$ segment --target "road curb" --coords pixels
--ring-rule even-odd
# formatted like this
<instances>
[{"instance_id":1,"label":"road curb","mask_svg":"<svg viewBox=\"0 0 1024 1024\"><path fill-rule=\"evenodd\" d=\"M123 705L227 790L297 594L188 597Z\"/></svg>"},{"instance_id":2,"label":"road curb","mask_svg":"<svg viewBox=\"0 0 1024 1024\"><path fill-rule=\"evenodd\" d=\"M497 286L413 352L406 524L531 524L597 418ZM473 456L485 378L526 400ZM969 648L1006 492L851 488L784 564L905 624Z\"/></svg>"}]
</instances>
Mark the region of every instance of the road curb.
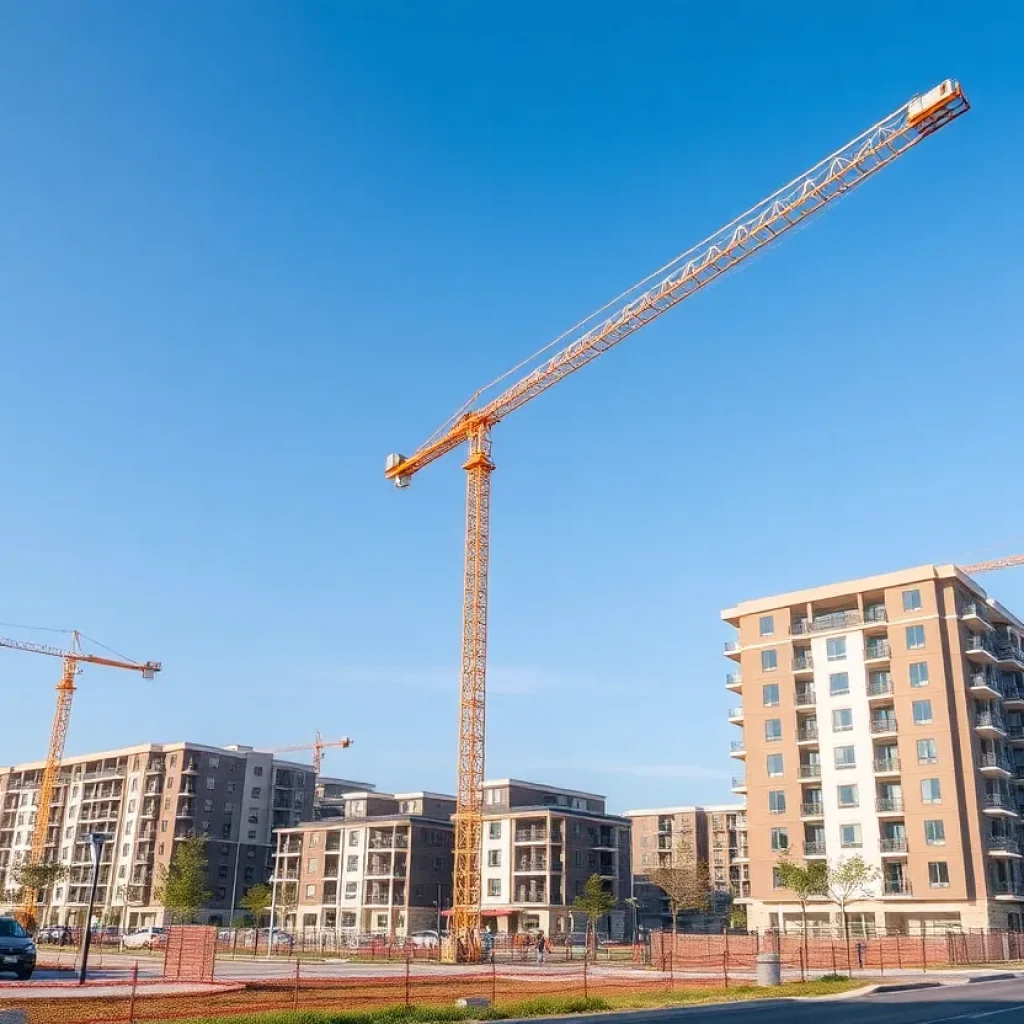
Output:
<instances>
[{"instance_id":1,"label":"road curb","mask_svg":"<svg viewBox=\"0 0 1024 1024\"><path fill-rule=\"evenodd\" d=\"M968 983L977 983L995 981L1012 980L1019 976L1014 972L1004 972L990 975L972 976L968 979Z\"/></svg>"}]
</instances>

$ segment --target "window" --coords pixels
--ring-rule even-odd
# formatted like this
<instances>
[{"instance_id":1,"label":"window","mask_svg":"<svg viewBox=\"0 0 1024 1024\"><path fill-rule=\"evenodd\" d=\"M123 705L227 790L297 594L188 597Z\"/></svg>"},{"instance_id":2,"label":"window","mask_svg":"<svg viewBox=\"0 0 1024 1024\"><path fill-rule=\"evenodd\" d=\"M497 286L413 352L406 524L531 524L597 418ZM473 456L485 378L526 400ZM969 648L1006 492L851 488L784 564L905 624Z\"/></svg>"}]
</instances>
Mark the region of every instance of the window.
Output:
<instances>
[{"instance_id":1,"label":"window","mask_svg":"<svg viewBox=\"0 0 1024 1024\"><path fill-rule=\"evenodd\" d=\"M344 892L345 897L350 898L354 898L357 894L357 883L353 881L351 882L346 882Z\"/></svg>"},{"instance_id":2,"label":"window","mask_svg":"<svg viewBox=\"0 0 1024 1024\"><path fill-rule=\"evenodd\" d=\"M761 652L761 661L762 671L767 672L772 672L777 670L777 651L774 649L766 649Z\"/></svg>"},{"instance_id":3,"label":"window","mask_svg":"<svg viewBox=\"0 0 1024 1024\"><path fill-rule=\"evenodd\" d=\"M907 612L921 610L922 604L920 590L916 589L903 591L902 596L903 610Z\"/></svg>"},{"instance_id":4,"label":"window","mask_svg":"<svg viewBox=\"0 0 1024 1024\"><path fill-rule=\"evenodd\" d=\"M262 777L264 771L263 766L259 765L255 765L253 771L254 777Z\"/></svg>"},{"instance_id":5,"label":"window","mask_svg":"<svg viewBox=\"0 0 1024 1024\"><path fill-rule=\"evenodd\" d=\"M915 687L920 687L928 685L929 681L928 664L925 662L916 662L909 665L910 686Z\"/></svg>"},{"instance_id":6,"label":"window","mask_svg":"<svg viewBox=\"0 0 1024 1024\"><path fill-rule=\"evenodd\" d=\"M214 806L214 801L211 799L204 799L204 811L208 813L213 812Z\"/></svg>"},{"instance_id":7,"label":"window","mask_svg":"<svg viewBox=\"0 0 1024 1024\"><path fill-rule=\"evenodd\" d=\"M443 869L443 857L434 857L434 870L439 871Z\"/></svg>"},{"instance_id":8,"label":"window","mask_svg":"<svg viewBox=\"0 0 1024 1024\"><path fill-rule=\"evenodd\" d=\"M844 660L847 656L846 637L827 638L826 645L827 660L830 661Z\"/></svg>"},{"instance_id":9,"label":"window","mask_svg":"<svg viewBox=\"0 0 1024 1024\"><path fill-rule=\"evenodd\" d=\"M859 793L857 785L842 785L837 787L838 806L842 808L853 808L859 806Z\"/></svg>"},{"instance_id":10,"label":"window","mask_svg":"<svg viewBox=\"0 0 1024 1024\"><path fill-rule=\"evenodd\" d=\"M315 884L307 884L305 891L306 897L307 899L311 899L315 897L316 889Z\"/></svg>"},{"instance_id":11,"label":"window","mask_svg":"<svg viewBox=\"0 0 1024 1024\"><path fill-rule=\"evenodd\" d=\"M488 880L488 896L495 897L501 897L501 879L492 878Z\"/></svg>"},{"instance_id":12,"label":"window","mask_svg":"<svg viewBox=\"0 0 1024 1024\"><path fill-rule=\"evenodd\" d=\"M949 881L948 866L946 862L930 862L928 866L929 878L929 883L932 888L936 888L949 887Z\"/></svg>"},{"instance_id":13,"label":"window","mask_svg":"<svg viewBox=\"0 0 1024 1024\"><path fill-rule=\"evenodd\" d=\"M786 851L789 847L788 836L788 831L784 828L773 828L771 831L771 849L776 852Z\"/></svg>"},{"instance_id":14,"label":"window","mask_svg":"<svg viewBox=\"0 0 1024 1024\"><path fill-rule=\"evenodd\" d=\"M208 760L208 767L212 770L219 768L220 759L219 756L210 756Z\"/></svg>"},{"instance_id":15,"label":"window","mask_svg":"<svg viewBox=\"0 0 1024 1024\"><path fill-rule=\"evenodd\" d=\"M773 867L772 872L772 884L774 889L778 889L782 888L781 873L779 867Z\"/></svg>"},{"instance_id":16,"label":"window","mask_svg":"<svg viewBox=\"0 0 1024 1024\"><path fill-rule=\"evenodd\" d=\"M849 677L847 672L829 674L829 681L830 695L835 696L844 695L849 693Z\"/></svg>"},{"instance_id":17,"label":"window","mask_svg":"<svg viewBox=\"0 0 1024 1024\"><path fill-rule=\"evenodd\" d=\"M252 787L251 794L251 799L259 799L261 796L261 787Z\"/></svg>"},{"instance_id":18,"label":"window","mask_svg":"<svg viewBox=\"0 0 1024 1024\"><path fill-rule=\"evenodd\" d=\"M765 739L770 742L777 741L782 739L782 724L780 719L767 719L765 722Z\"/></svg>"},{"instance_id":19,"label":"window","mask_svg":"<svg viewBox=\"0 0 1024 1024\"><path fill-rule=\"evenodd\" d=\"M908 650L922 649L925 645L925 637L924 628L922 625L906 626L906 646Z\"/></svg>"},{"instance_id":20,"label":"window","mask_svg":"<svg viewBox=\"0 0 1024 1024\"><path fill-rule=\"evenodd\" d=\"M759 622L759 636L764 637L774 635L774 616L768 615L766 616L761 616Z\"/></svg>"},{"instance_id":21,"label":"window","mask_svg":"<svg viewBox=\"0 0 1024 1024\"><path fill-rule=\"evenodd\" d=\"M248 840L255 840L257 837L257 830L248 830L247 834Z\"/></svg>"},{"instance_id":22,"label":"window","mask_svg":"<svg viewBox=\"0 0 1024 1024\"><path fill-rule=\"evenodd\" d=\"M307 859L307 873L315 873L317 869L317 858L312 857Z\"/></svg>"},{"instance_id":23,"label":"window","mask_svg":"<svg viewBox=\"0 0 1024 1024\"><path fill-rule=\"evenodd\" d=\"M852 709L846 708L842 709L833 709L832 716L833 731L838 732L849 731L853 729L853 716Z\"/></svg>"},{"instance_id":24,"label":"window","mask_svg":"<svg viewBox=\"0 0 1024 1024\"><path fill-rule=\"evenodd\" d=\"M346 871L350 872L354 872L358 870L359 859L358 855L351 855L347 857L346 864Z\"/></svg>"},{"instance_id":25,"label":"window","mask_svg":"<svg viewBox=\"0 0 1024 1024\"><path fill-rule=\"evenodd\" d=\"M783 776L783 756L780 754L769 754L766 760L768 777L773 778Z\"/></svg>"},{"instance_id":26,"label":"window","mask_svg":"<svg viewBox=\"0 0 1024 1024\"><path fill-rule=\"evenodd\" d=\"M862 838L862 832L860 824L844 824L840 826L840 835L841 847L846 848L858 848L863 845Z\"/></svg>"},{"instance_id":27,"label":"window","mask_svg":"<svg viewBox=\"0 0 1024 1024\"><path fill-rule=\"evenodd\" d=\"M216 778L208 776L206 779L206 786L207 790L214 790L216 786Z\"/></svg>"},{"instance_id":28,"label":"window","mask_svg":"<svg viewBox=\"0 0 1024 1024\"><path fill-rule=\"evenodd\" d=\"M128 813L134 813L136 809L136 800L130 800L128 806Z\"/></svg>"},{"instance_id":29,"label":"window","mask_svg":"<svg viewBox=\"0 0 1024 1024\"><path fill-rule=\"evenodd\" d=\"M574 863L576 867L582 867L583 863L583 855L581 851L575 851L574 856Z\"/></svg>"},{"instance_id":30,"label":"window","mask_svg":"<svg viewBox=\"0 0 1024 1024\"><path fill-rule=\"evenodd\" d=\"M227 786L227 793L234 793L236 789L236 783L233 781L228 781Z\"/></svg>"},{"instance_id":31,"label":"window","mask_svg":"<svg viewBox=\"0 0 1024 1024\"><path fill-rule=\"evenodd\" d=\"M921 786L922 802L928 804L941 803L941 793L940 780L936 779L922 779Z\"/></svg>"},{"instance_id":32,"label":"window","mask_svg":"<svg viewBox=\"0 0 1024 1024\"><path fill-rule=\"evenodd\" d=\"M836 747L834 752L835 758L835 766L837 770L851 769L856 767L855 747L851 746L846 746Z\"/></svg>"},{"instance_id":33,"label":"window","mask_svg":"<svg viewBox=\"0 0 1024 1024\"><path fill-rule=\"evenodd\" d=\"M501 867L501 850L489 850L487 863L489 867Z\"/></svg>"},{"instance_id":34,"label":"window","mask_svg":"<svg viewBox=\"0 0 1024 1024\"><path fill-rule=\"evenodd\" d=\"M917 755L919 764L932 764L938 761L936 744L934 739L923 739L917 741Z\"/></svg>"},{"instance_id":35,"label":"window","mask_svg":"<svg viewBox=\"0 0 1024 1024\"><path fill-rule=\"evenodd\" d=\"M489 825L489 837L492 839L501 839L501 822L491 822Z\"/></svg>"},{"instance_id":36,"label":"window","mask_svg":"<svg viewBox=\"0 0 1024 1024\"><path fill-rule=\"evenodd\" d=\"M945 841L944 822L941 820L926 820L924 824L926 845L945 845Z\"/></svg>"},{"instance_id":37,"label":"window","mask_svg":"<svg viewBox=\"0 0 1024 1024\"><path fill-rule=\"evenodd\" d=\"M224 813L229 815L233 813L234 807L234 803L230 801L226 801L223 806Z\"/></svg>"},{"instance_id":38,"label":"window","mask_svg":"<svg viewBox=\"0 0 1024 1024\"><path fill-rule=\"evenodd\" d=\"M359 842L359 833L355 831L349 832L349 846L352 847L358 846Z\"/></svg>"},{"instance_id":39,"label":"window","mask_svg":"<svg viewBox=\"0 0 1024 1024\"><path fill-rule=\"evenodd\" d=\"M768 684L763 686L763 706L768 707L777 707L780 703L779 684Z\"/></svg>"},{"instance_id":40,"label":"window","mask_svg":"<svg viewBox=\"0 0 1024 1024\"><path fill-rule=\"evenodd\" d=\"M913 716L915 724L919 725L924 724L929 724L933 721L932 714L932 706L930 700L913 701Z\"/></svg>"},{"instance_id":41,"label":"window","mask_svg":"<svg viewBox=\"0 0 1024 1024\"><path fill-rule=\"evenodd\" d=\"M768 798L770 814L783 814L786 810L786 800L784 791L769 791Z\"/></svg>"}]
</instances>

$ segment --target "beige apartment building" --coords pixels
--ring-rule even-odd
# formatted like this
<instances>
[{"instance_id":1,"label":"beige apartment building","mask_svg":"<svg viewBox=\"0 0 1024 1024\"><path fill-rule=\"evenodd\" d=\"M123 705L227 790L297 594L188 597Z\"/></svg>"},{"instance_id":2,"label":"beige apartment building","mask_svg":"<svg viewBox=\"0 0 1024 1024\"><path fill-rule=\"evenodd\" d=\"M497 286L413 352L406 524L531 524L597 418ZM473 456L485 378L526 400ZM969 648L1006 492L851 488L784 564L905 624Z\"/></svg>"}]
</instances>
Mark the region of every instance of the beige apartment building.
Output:
<instances>
[{"instance_id":1,"label":"beige apartment building","mask_svg":"<svg viewBox=\"0 0 1024 1024\"><path fill-rule=\"evenodd\" d=\"M725 651L736 666L725 685L743 700L728 716L741 732L730 753L747 766L745 776L734 780L734 791L746 794L749 844L749 927L799 928L799 905L779 884L773 869L784 851L799 861L818 857L832 863L856 853L879 873L866 898L851 907L855 925L866 933L961 928L1020 928L1024 894L1020 820L1024 769L1024 623L955 566L928 566L744 602L721 613L738 632ZM830 928L837 922L837 909L823 900L812 906L811 925Z\"/></svg>"},{"instance_id":2,"label":"beige apartment building","mask_svg":"<svg viewBox=\"0 0 1024 1024\"><path fill-rule=\"evenodd\" d=\"M297 893L297 903L288 906L282 920L301 928L402 936L418 930L434 929L451 904L454 797L428 793L389 794L369 791L345 793L343 818L307 822L279 833L274 887ZM516 780L485 781L482 851L482 918L484 927L496 932L545 931L556 934L585 927L569 907L589 876L596 873L620 904L601 929L616 937L624 934L630 878L629 819L606 814L603 796Z\"/></svg>"},{"instance_id":3,"label":"beige apartment building","mask_svg":"<svg viewBox=\"0 0 1024 1024\"><path fill-rule=\"evenodd\" d=\"M87 835L95 831L106 834L95 913L105 921L128 928L164 923L165 914L153 891L162 866L169 865L177 841L192 833L208 836L209 886L213 896L201 919L227 925L247 888L270 877L272 830L311 817L315 805L312 767L275 759L273 755L242 746L214 747L188 742L143 745L67 758L61 763L59 779L50 807L47 858L68 866L68 877L41 896L37 915L41 923L82 924L87 910L92 869ZM7 878L8 868L29 853L37 813L43 761L0 769L0 910L12 909Z\"/></svg>"},{"instance_id":4,"label":"beige apartment building","mask_svg":"<svg viewBox=\"0 0 1024 1024\"><path fill-rule=\"evenodd\" d=\"M638 924L645 930L671 928L671 913L665 893L650 881L650 872L659 867L672 867L681 853L689 861L704 861L708 866L710 890L708 912L680 914L680 925L690 930L717 931L727 922L732 901L749 895L748 857L745 804L713 806L686 806L626 811L624 815L632 821L632 856L634 868L634 895L638 902Z\"/></svg>"}]
</instances>

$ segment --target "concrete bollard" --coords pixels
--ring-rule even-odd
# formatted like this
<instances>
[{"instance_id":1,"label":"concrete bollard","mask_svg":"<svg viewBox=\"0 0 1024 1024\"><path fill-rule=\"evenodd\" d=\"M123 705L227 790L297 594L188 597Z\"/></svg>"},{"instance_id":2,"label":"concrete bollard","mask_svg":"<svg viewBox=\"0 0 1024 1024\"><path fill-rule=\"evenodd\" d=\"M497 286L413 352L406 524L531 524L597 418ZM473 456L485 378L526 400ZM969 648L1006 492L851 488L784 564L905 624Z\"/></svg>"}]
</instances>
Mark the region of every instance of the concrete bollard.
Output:
<instances>
[{"instance_id":1,"label":"concrete bollard","mask_svg":"<svg viewBox=\"0 0 1024 1024\"><path fill-rule=\"evenodd\" d=\"M490 1001L484 997L464 997L456 1000L456 1005L462 1008L485 1008L490 1005Z\"/></svg>"},{"instance_id":2,"label":"concrete bollard","mask_svg":"<svg viewBox=\"0 0 1024 1024\"><path fill-rule=\"evenodd\" d=\"M756 959L757 985L761 987L769 987L781 985L781 959L779 954L771 953L759 953Z\"/></svg>"}]
</instances>

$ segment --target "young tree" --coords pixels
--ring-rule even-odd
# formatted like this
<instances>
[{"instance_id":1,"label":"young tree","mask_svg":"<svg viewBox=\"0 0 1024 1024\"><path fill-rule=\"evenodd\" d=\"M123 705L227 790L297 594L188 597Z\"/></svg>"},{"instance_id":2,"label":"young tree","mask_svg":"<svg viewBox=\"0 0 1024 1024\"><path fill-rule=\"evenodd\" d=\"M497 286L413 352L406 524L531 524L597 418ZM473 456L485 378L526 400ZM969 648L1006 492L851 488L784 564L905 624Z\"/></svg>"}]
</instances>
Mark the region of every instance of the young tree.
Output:
<instances>
[{"instance_id":1,"label":"young tree","mask_svg":"<svg viewBox=\"0 0 1024 1024\"><path fill-rule=\"evenodd\" d=\"M601 880L599 875L593 874L585 882L583 892L575 898L572 907L586 915L588 923L588 948L592 941L596 946L596 925L598 920L615 909L617 902L614 896L603 889Z\"/></svg>"},{"instance_id":2,"label":"young tree","mask_svg":"<svg viewBox=\"0 0 1024 1024\"><path fill-rule=\"evenodd\" d=\"M250 887L245 893L239 905L250 914L258 927L262 918L266 915L272 905L272 890L268 884L260 883Z\"/></svg>"},{"instance_id":3,"label":"young tree","mask_svg":"<svg viewBox=\"0 0 1024 1024\"><path fill-rule=\"evenodd\" d=\"M674 949L678 914L683 911L705 911L709 908L711 888L707 862L696 858L693 848L685 839L681 839L671 854L671 863L654 869L648 875L649 881L664 891L668 898L672 921L673 947Z\"/></svg>"},{"instance_id":4,"label":"young tree","mask_svg":"<svg viewBox=\"0 0 1024 1024\"><path fill-rule=\"evenodd\" d=\"M840 858L828 868L827 877L828 881L826 895L839 907L849 961L849 926L847 908L850 903L873 897L871 887L880 877L880 871L873 866L868 865L860 854L844 858Z\"/></svg>"},{"instance_id":5,"label":"young tree","mask_svg":"<svg viewBox=\"0 0 1024 1024\"><path fill-rule=\"evenodd\" d=\"M11 868L9 877L17 887L19 893L29 890L33 890L38 892L49 888L66 877L68 872L66 866L52 862L46 862L32 863L26 860L18 863Z\"/></svg>"},{"instance_id":6,"label":"young tree","mask_svg":"<svg viewBox=\"0 0 1024 1024\"><path fill-rule=\"evenodd\" d=\"M829 884L829 871L826 861L811 860L802 865L791 860L788 851L780 854L777 865L778 876L781 886L793 892L801 907L804 959L806 964L807 952L807 904L813 896L827 896Z\"/></svg>"},{"instance_id":7,"label":"young tree","mask_svg":"<svg viewBox=\"0 0 1024 1024\"><path fill-rule=\"evenodd\" d=\"M184 923L195 923L199 910L210 900L212 893L206 886L207 874L206 837L202 835L190 835L176 843L169 868L162 865L154 896L172 913L172 918Z\"/></svg>"}]
</instances>

